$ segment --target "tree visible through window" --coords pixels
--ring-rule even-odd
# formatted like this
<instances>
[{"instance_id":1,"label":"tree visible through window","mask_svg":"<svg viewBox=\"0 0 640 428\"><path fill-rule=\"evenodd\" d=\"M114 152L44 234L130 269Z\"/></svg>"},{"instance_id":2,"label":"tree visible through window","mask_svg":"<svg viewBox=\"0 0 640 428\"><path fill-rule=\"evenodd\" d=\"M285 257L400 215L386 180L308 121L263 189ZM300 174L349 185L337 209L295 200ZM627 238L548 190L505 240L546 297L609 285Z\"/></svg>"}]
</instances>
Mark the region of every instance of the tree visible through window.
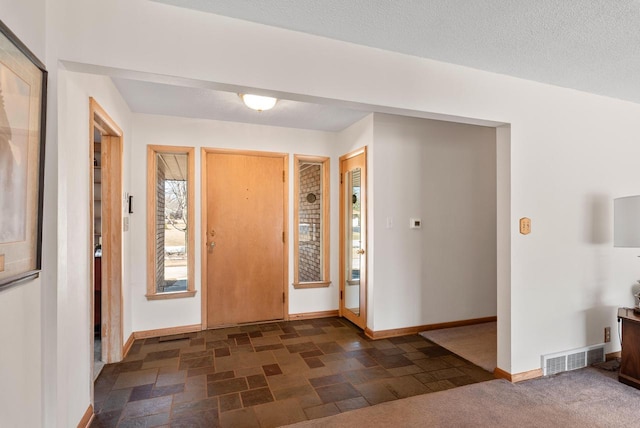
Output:
<instances>
[{"instance_id":1,"label":"tree visible through window","mask_svg":"<svg viewBox=\"0 0 640 428\"><path fill-rule=\"evenodd\" d=\"M158 231L164 235L164 267L162 280L157 282L158 292L187 291L187 273L188 251L187 246L188 242L187 231L188 233L187 206L188 201L187 194L187 180L166 179L164 185L165 194L164 219L164 227Z\"/></svg>"},{"instance_id":2,"label":"tree visible through window","mask_svg":"<svg viewBox=\"0 0 640 428\"><path fill-rule=\"evenodd\" d=\"M150 282L147 297L177 297L181 293L193 291L193 229L193 149L179 147L149 146L149 175L155 179L149 182L149 196L154 199L148 204L149 214L149 227L153 227L153 240L149 241L148 250L153 256L148 269Z\"/></svg>"}]
</instances>

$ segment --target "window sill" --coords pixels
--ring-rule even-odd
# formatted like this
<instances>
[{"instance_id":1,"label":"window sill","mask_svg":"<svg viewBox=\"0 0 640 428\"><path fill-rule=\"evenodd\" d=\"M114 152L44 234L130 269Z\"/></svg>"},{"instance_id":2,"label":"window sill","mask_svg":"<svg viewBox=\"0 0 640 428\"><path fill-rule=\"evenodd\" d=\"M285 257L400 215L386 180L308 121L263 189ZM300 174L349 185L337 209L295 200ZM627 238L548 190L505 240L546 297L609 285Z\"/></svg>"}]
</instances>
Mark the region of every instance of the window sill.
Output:
<instances>
[{"instance_id":1,"label":"window sill","mask_svg":"<svg viewBox=\"0 0 640 428\"><path fill-rule=\"evenodd\" d=\"M321 288L330 286L331 285L331 281L321 281L317 282L313 282L295 283L292 284L295 289L317 288Z\"/></svg>"},{"instance_id":2,"label":"window sill","mask_svg":"<svg viewBox=\"0 0 640 428\"><path fill-rule=\"evenodd\" d=\"M167 299L186 298L195 296L197 291L193 290L186 290L188 291L167 292L163 293L151 294L145 294L147 300L163 300Z\"/></svg>"}]
</instances>

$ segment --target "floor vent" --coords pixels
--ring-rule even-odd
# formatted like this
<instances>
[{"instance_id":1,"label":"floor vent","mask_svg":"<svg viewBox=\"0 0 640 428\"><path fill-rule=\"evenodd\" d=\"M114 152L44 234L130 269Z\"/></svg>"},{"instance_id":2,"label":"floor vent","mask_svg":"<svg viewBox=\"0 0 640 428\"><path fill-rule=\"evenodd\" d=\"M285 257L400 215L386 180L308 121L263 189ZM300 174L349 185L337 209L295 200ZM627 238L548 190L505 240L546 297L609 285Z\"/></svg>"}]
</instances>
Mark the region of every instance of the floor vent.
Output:
<instances>
[{"instance_id":1,"label":"floor vent","mask_svg":"<svg viewBox=\"0 0 640 428\"><path fill-rule=\"evenodd\" d=\"M605 360L604 344L600 344L578 349L552 354L542 355L542 363L543 373L545 376L567 371L573 370L585 367L592 364L604 362Z\"/></svg>"}]
</instances>

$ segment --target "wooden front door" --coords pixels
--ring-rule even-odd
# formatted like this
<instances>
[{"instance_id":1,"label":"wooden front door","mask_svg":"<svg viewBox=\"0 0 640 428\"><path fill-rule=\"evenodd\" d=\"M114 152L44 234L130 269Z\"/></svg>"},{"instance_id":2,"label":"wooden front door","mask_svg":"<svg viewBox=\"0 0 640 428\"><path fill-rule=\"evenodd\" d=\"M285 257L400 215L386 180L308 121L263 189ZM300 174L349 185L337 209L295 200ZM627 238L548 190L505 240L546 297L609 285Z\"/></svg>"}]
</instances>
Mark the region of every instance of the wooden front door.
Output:
<instances>
[{"instance_id":1,"label":"wooden front door","mask_svg":"<svg viewBox=\"0 0 640 428\"><path fill-rule=\"evenodd\" d=\"M206 195L207 301L207 327L280 319L285 318L285 245L284 241L285 221L285 155L226 153L207 152L206 157Z\"/></svg>"}]
</instances>

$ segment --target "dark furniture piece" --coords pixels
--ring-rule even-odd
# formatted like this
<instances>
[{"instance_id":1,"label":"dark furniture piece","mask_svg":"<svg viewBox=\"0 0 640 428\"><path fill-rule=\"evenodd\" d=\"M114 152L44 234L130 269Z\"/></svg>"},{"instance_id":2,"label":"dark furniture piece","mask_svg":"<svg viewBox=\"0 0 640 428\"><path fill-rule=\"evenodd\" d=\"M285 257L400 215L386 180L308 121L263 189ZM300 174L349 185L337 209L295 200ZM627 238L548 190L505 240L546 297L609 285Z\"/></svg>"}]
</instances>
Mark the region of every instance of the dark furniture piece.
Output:
<instances>
[{"instance_id":1,"label":"dark furniture piece","mask_svg":"<svg viewBox=\"0 0 640 428\"><path fill-rule=\"evenodd\" d=\"M633 308L618 308L618 320L622 322L622 344L621 361L619 375L619 381L633 387L640 389L640 315L634 313Z\"/></svg>"}]
</instances>

